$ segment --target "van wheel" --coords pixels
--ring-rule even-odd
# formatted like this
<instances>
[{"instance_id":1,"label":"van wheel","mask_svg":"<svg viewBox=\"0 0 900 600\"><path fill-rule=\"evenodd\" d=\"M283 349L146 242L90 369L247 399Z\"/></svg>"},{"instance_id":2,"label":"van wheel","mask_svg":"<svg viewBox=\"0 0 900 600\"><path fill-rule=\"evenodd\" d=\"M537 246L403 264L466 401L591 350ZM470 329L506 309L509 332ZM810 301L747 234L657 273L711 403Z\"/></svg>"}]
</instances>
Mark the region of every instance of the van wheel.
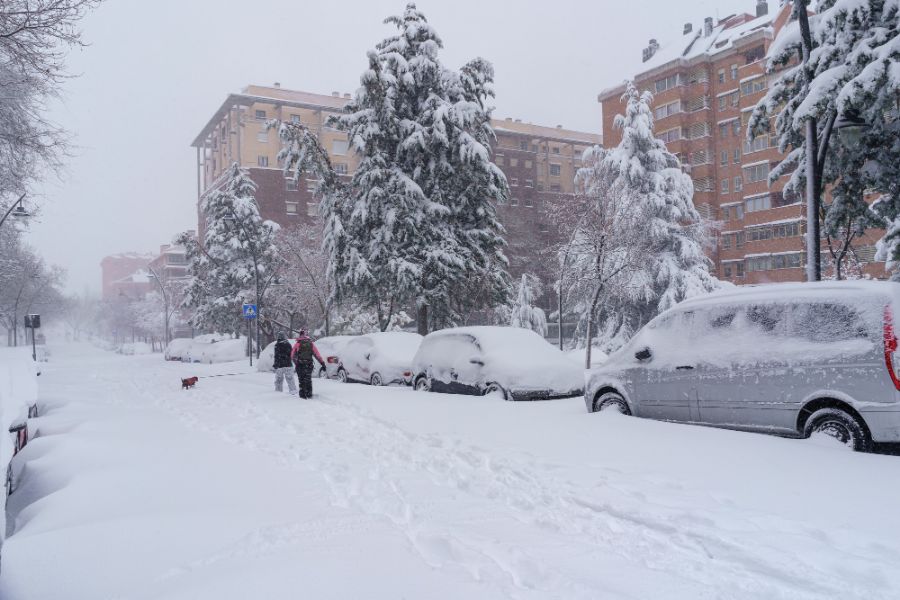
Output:
<instances>
[{"instance_id":1,"label":"van wheel","mask_svg":"<svg viewBox=\"0 0 900 600\"><path fill-rule=\"evenodd\" d=\"M595 399L594 406L594 412L617 411L623 415L630 416L631 412L627 403L621 395L615 392L606 392Z\"/></svg>"},{"instance_id":2,"label":"van wheel","mask_svg":"<svg viewBox=\"0 0 900 600\"><path fill-rule=\"evenodd\" d=\"M427 377L423 375L416 379L414 386L415 391L426 391L424 392L430 391L430 386Z\"/></svg>"},{"instance_id":3,"label":"van wheel","mask_svg":"<svg viewBox=\"0 0 900 600\"><path fill-rule=\"evenodd\" d=\"M370 384L373 386L379 386L383 385L382 379L380 374L376 372L376 373L372 374L371 378L370 379Z\"/></svg>"},{"instance_id":4,"label":"van wheel","mask_svg":"<svg viewBox=\"0 0 900 600\"><path fill-rule=\"evenodd\" d=\"M863 424L856 418L843 410L836 408L824 408L816 411L808 418L804 430L804 437L808 438L815 433L820 433L832 437L848 447L858 451L866 452L871 450L872 444L871 436Z\"/></svg>"},{"instance_id":5,"label":"van wheel","mask_svg":"<svg viewBox=\"0 0 900 600\"><path fill-rule=\"evenodd\" d=\"M341 367L338 371L337 376L338 381L342 383L347 383L348 379L346 371L342 368Z\"/></svg>"},{"instance_id":6,"label":"van wheel","mask_svg":"<svg viewBox=\"0 0 900 600\"><path fill-rule=\"evenodd\" d=\"M483 395L487 395L492 393L499 392L504 400L508 400L510 399L509 395L503 387L496 383L488 383L483 391Z\"/></svg>"}]
</instances>

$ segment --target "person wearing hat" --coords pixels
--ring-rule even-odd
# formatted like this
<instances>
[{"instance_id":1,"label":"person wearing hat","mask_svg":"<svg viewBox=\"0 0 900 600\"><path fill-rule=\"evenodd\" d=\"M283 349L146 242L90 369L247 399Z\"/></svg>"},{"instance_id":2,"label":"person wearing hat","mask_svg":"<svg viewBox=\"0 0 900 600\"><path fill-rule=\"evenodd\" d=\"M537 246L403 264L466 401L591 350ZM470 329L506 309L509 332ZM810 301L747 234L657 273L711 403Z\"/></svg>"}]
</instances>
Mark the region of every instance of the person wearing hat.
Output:
<instances>
[{"instance_id":1,"label":"person wearing hat","mask_svg":"<svg viewBox=\"0 0 900 600\"><path fill-rule=\"evenodd\" d=\"M290 343L283 332L278 332L276 337L277 341L274 347L274 361L273 365L275 374L275 390L279 392L283 391L283 380L287 378L289 393L294 394L297 390L294 380L291 356L292 348Z\"/></svg>"},{"instance_id":2,"label":"person wearing hat","mask_svg":"<svg viewBox=\"0 0 900 600\"><path fill-rule=\"evenodd\" d=\"M315 358L324 369L325 363L315 345L305 330L300 330L299 335L291 352L291 358L295 365L299 381L299 397L307 399L312 398L312 380L313 358Z\"/></svg>"}]
</instances>

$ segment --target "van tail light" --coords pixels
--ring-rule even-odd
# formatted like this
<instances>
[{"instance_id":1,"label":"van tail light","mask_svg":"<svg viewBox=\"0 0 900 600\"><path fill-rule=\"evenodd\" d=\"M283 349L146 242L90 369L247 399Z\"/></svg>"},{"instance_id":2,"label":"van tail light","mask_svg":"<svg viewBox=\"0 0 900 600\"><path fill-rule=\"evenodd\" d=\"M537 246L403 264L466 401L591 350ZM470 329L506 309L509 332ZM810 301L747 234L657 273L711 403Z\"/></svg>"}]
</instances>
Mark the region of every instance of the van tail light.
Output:
<instances>
[{"instance_id":1,"label":"van tail light","mask_svg":"<svg viewBox=\"0 0 900 600\"><path fill-rule=\"evenodd\" d=\"M888 304L884 310L883 332L885 364L892 381L896 389L900 392L900 380L897 375L897 369L895 365L895 354L898 348L898 342L894 329L892 309Z\"/></svg>"},{"instance_id":2,"label":"van tail light","mask_svg":"<svg viewBox=\"0 0 900 600\"><path fill-rule=\"evenodd\" d=\"M328 356L326 360L329 364L336 364L338 361L338 357L336 356Z\"/></svg>"}]
</instances>

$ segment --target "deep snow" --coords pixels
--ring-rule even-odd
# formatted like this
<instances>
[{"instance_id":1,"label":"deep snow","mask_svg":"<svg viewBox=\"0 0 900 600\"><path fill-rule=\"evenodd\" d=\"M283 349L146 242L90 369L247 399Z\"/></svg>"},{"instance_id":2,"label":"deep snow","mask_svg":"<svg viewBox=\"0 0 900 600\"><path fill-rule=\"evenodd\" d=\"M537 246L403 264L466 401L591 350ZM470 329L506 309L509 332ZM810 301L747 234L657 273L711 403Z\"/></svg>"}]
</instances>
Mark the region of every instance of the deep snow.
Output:
<instances>
[{"instance_id":1,"label":"deep snow","mask_svg":"<svg viewBox=\"0 0 900 600\"><path fill-rule=\"evenodd\" d=\"M179 377L250 370L243 362L214 365L166 363L158 356L124 357L85 346L57 347L39 382L45 410L36 423L40 433L16 459L24 479L11 501L17 529L3 546L0 599L446 598L887 599L900 597L900 457L855 454L824 440L797 440L641 420L608 413L586 414L582 398L514 404L491 397L454 396L315 380L316 398L309 401L274 392L271 373L201 379L194 391L181 392Z\"/></svg>"}]
</instances>

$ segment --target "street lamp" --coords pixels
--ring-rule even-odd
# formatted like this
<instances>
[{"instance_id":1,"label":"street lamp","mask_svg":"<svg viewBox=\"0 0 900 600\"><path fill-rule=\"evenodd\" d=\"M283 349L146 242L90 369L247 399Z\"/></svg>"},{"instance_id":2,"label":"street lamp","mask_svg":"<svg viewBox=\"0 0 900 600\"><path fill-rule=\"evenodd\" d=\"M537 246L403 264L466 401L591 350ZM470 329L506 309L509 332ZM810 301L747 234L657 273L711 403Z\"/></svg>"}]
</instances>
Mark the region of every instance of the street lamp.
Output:
<instances>
[{"instance_id":1,"label":"street lamp","mask_svg":"<svg viewBox=\"0 0 900 600\"><path fill-rule=\"evenodd\" d=\"M834 124L834 128L844 143L850 146L855 146L861 141L862 137L872 126L864 119L860 115L856 109L851 108L844 111L836 120Z\"/></svg>"},{"instance_id":2,"label":"street lamp","mask_svg":"<svg viewBox=\"0 0 900 600\"><path fill-rule=\"evenodd\" d=\"M24 218L32 216L24 207L23 201L25 194L23 193L16 202L13 203L0 220L0 227L5 222L8 217L12 216L18 218Z\"/></svg>"},{"instance_id":3,"label":"street lamp","mask_svg":"<svg viewBox=\"0 0 900 600\"><path fill-rule=\"evenodd\" d=\"M150 272L149 277L157 283L161 291L164 302L164 325L165 331L164 336L166 349L169 343L169 300L168 295L162 282L152 267L148 265L147 267Z\"/></svg>"}]
</instances>

